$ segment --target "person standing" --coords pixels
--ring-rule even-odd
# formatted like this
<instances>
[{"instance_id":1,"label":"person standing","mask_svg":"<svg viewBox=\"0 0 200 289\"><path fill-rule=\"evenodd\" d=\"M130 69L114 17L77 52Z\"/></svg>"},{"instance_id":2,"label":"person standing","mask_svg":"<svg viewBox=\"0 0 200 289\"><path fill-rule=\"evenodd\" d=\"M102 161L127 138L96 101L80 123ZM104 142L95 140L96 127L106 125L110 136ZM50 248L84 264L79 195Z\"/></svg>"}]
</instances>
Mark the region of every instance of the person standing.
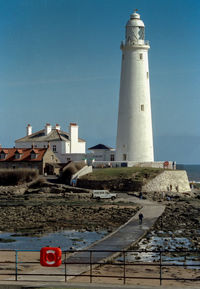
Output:
<instances>
[{"instance_id":1,"label":"person standing","mask_svg":"<svg viewBox=\"0 0 200 289\"><path fill-rule=\"evenodd\" d=\"M139 216L139 224L142 224L143 220L143 216L144 217L142 213L140 213Z\"/></svg>"}]
</instances>

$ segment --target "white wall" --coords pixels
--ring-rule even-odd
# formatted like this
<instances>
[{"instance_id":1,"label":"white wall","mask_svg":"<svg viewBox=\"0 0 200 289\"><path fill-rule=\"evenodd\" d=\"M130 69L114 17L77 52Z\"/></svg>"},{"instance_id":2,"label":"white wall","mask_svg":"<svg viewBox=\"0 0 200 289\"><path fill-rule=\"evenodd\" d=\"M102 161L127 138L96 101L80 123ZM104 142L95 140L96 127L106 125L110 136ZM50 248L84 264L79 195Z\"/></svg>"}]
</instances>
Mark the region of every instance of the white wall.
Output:
<instances>
[{"instance_id":1,"label":"white wall","mask_svg":"<svg viewBox=\"0 0 200 289\"><path fill-rule=\"evenodd\" d=\"M62 147L61 154L70 153L70 141L62 141Z\"/></svg>"},{"instance_id":2,"label":"white wall","mask_svg":"<svg viewBox=\"0 0 200 289\"><path fill-rule=\"evenodd\" d=\"M85 158L86 148L86 142L84 141L79 141L78 138L78 125L74 124L70 125L70 130L69 132L70 136L70 140L66 140L66 141L62 140L46 142L41 141L37 141L29 142L31 141L25 142L15 142L15 147L18 148L29 148L33 145L38 148L42 148L50 146L51 149L60 160L60 161L65 163L69 158L72 160L79 161L83 159L83 155ZM49 127L51 128L51 126L46 124L46 128ZM56 146L56 153L54 150L54 146ZM67 154L66 156L64 155Z\"/></svg>"},{"instance_id":3,"label":"white wall","mask_svg":"<svg viewBox=\"0 0 200 289\"><path fill-rule=\"evenodd\" d=\"M96 159L94 160L97 161L110 161L111 159L111 155L114 155L114 159L115 157L115 150L102 150L104 149L96 150L96 149L91 151L93 152L87 156L91 159L92 158Z\"/></svg>"},{"instance_id":4,"label":"white wall","mask_svg":"<svg viewBox=\"0 0 200 289\"><path fill-rule=\"evenodd\" d=\"M86 151L86 142L79 142L77 148L78 146L78 152L80 153L84 153L85 155Z\"/></svg>"},{"instance_id":5,"label":"white wall","mask_svg":"<svg viewBox=\"0 0 200 289\"><path fill-rule=\"evenodd\" d=\"M27 137L28 136L32 134L32 127L29 123L26 128L27 133Z\"/></svg>"},{"instance_id":6,"label":"white wall","mask_svg":"<svg viewBox=\"0 0 200 289\"><path fill-rule=\"evenodd\" d=\"M70 139L71 143L70 144L70 153L72 154L81 153L85 153L86 151L86 143L81 141L79 143L78 136L78 128L79 128L77 124L70 124L69 129Z\"/></svg>"},{"instance_id":7,"label":"white wall","mask_svg":"<svg viewBox=\"0 0 200 289\"><path fill-rule=\"evenodd\" d=\"M62 163L67 163L69 160L74 161L84 161L86 158L86 154L76 153L72 154L68 153L70 154L66 153L68 154L61 154L60 153L59 158Z\"/></svg>"},{"instance_id":8,"label":"white wall","mask_svg":"<svg viewBox=\"0 0 200 289\"><path fill-rule=\"evenodd\" d=\"M52 128L53 127L49 124L46 124L45 129L45 135L47 135L51 132Z\"/></svg>"}]
</instances>

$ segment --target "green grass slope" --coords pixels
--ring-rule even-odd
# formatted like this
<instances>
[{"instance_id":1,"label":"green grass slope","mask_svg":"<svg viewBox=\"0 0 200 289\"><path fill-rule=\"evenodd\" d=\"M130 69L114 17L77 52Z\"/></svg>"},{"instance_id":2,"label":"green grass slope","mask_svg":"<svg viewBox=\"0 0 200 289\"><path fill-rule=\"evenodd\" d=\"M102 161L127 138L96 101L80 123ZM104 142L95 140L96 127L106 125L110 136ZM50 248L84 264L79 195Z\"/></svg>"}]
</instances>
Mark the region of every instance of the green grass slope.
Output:
<instances>
[{"instance_id":1,"label":"green grass slope","mask_svg":"<svg viewBox=\"0 0 200 289\"><path fill-rule=\"evenodd\" d=\"M81 178L81 179L94 180L104 181L118 179L133 179L141 181L145 179L151 179L155 177L159 174L164 171L164 169L158 168L149 168L135 167L132 167L128 168L110 168L98 169L94 169L93 172L82 177Z\"/></svg>"}]
</instances>

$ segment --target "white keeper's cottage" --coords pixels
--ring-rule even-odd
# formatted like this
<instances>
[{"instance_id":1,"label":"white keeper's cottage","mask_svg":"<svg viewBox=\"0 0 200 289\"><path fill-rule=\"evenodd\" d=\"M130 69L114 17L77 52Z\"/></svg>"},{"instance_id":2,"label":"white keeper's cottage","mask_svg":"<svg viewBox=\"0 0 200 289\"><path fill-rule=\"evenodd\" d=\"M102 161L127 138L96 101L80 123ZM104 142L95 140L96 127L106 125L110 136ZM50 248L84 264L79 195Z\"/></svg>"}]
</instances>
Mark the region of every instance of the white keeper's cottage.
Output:
<instances>
[{"instance_id":1,"label":"white keeper's cottage","mask_svg":"<svg viewBox=\"0 0 200 289\"><path fill-rule=\"evenodd\" d=\"M45 126L45 128L39 131L32 133L32 127L29 123L27 126L27 131L26 136L15 141L15 148L28 148L32 147L39 148L46 148L49 146L56 156L60 161L60 162L64 163L70 160L77 161L83 160L85 158L86 148L86 141L78 137L78 132L79 126L75 123L70 123L69 128L69 132L62 131L60 125L56 124L53 128L48 122Z\"/></svg>"}]
</instances>

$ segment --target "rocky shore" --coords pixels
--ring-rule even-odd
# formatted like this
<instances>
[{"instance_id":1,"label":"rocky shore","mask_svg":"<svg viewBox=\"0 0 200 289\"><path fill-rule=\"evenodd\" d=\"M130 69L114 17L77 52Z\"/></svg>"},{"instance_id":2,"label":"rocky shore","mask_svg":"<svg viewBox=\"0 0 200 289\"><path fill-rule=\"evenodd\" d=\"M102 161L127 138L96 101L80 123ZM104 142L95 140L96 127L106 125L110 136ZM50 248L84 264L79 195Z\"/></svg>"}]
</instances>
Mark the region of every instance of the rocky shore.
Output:
<instances>
[{"instance_id":1,"label":"rocky shore","mask_svg":"<svg viewBox=\"0 0 200 289\"><path fill-rule=\"evenodd\" d=\"M74 188L68 186L48 183L37 185L25 185L13 187L0 187L0 206L1 210L0 219L0 231L14 232L19 234L30 235L39 234L47 232L54 232L59 230L70 229L84 230L91 231L106 230L110 232L130 219L138 210L141 206L131 201L132 195L137 196L137 193L128 194L121 192L121 197L119 202L118 199L114 202L108 200L99 202L91 198L92 194L89 190ZM199 191L197 190L191 195L181 195L171 196L170 200L163 199L162 194L144 194L143 197L154 201L165 203L166 207L164 214L157 221L152 229L158 236L160 231L164 232L165 236L171 236L172 238L181 237L187 237L195 247L200 249L200 206Z\"/></svg>"},{"instance_id":2,"label":"rocky shore","mask_svg":"<svg viewBox=\"0 0 200 289\"><path fill-rule=\"evenodd\" d=\"M14 232L21 235L35 235L48 232L53 232L66 229L72 229L92 231L105 230L109 232L128 221L138 210L140 208L137 204L115 203L109 200L99 202L91 198L91 193L83 191L81 192L73 192L66 186L52 185L40 188L29 188L24 186L18 187L0 187L0 207L1 211L0 218L0 231L6 232Z\"/></svg>"},{"instance_id":3,"label":"rocky shore","mask_svg":"<svg viewBox=\"0 0 200 289\"><path fill-rule=\"evenodd\" d=\"M183 237L188 239L191 243L191 247L196 249L200 249L200 201L197 199L180 200L179 201L171 202L167 205L164 213L155 224L153 229L159 236L159 231L163 231L165 234L165 236L169 236L172 238L177 238Z\"/></svg>"},{"instance_id":4,"label":"rocky shore","mask_svg":"<svg viewBox=\"0 0 200 289\"><path fill-rule=\"evenodd\" d=\"M150 244L146 247L151 250L153 249L182 250L200 250L200 190L193 190L192 194L173 194L169 195L168 201L165 195L164 199L162 193L158 193L144 194L144 198L147 198L154 201L164 203L166 207L164 212L160 218L156 222L152 228L151 231L146 234L142 241L143 244ZM163 241L166 246L159 244L155 245L153 240L160 239L161 244ZM187 242L190 245L186 245ZM169 243L174 245L169 245ZM137 249L139 247L136 245Z\"/></svg>"}]
</instances>

